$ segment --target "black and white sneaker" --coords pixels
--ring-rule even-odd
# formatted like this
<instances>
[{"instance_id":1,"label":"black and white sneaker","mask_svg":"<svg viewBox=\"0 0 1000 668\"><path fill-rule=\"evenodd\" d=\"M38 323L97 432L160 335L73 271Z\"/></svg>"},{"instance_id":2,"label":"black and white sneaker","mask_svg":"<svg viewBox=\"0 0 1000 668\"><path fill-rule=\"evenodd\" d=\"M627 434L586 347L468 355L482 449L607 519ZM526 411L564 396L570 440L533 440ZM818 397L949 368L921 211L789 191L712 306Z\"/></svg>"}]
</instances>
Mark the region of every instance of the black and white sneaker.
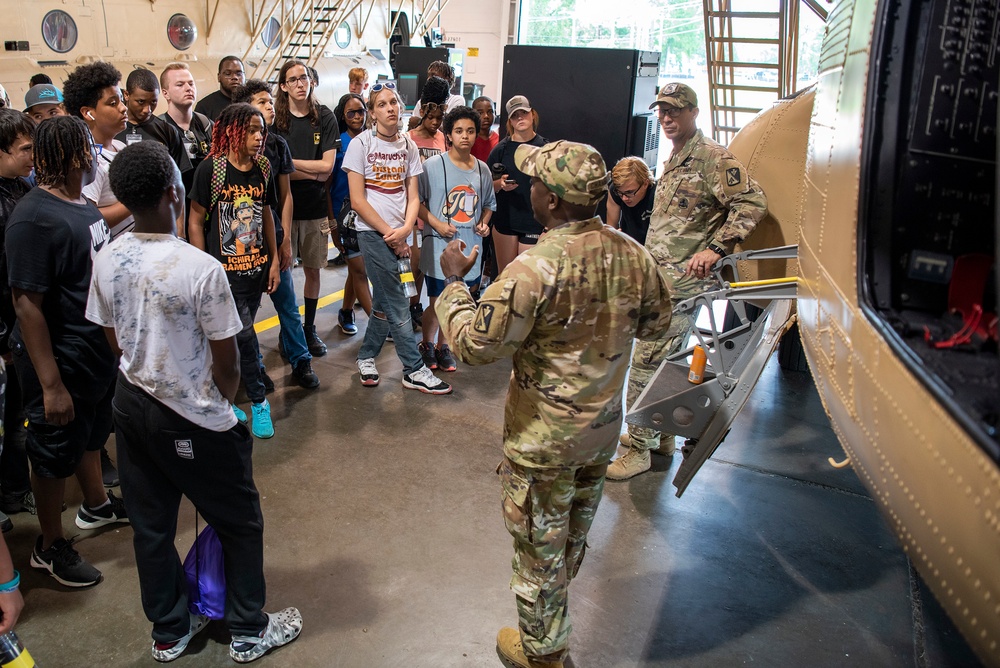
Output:
<instances>
[{"instance_id":1,"label":"black and white sneaker","mask_svg":"<svg viewBox=\"0 0 1000 668\"><path fill-rule=\"evenodd\" d=\"M411 373L403 375L402 383L405 388L418 390L424 393L438 395L448 394L452 391L452 387L447 383L435 376L427 366L423 366L419 369Z\"/></svg>"},{"instance_id":2,"label":"black and white sneaker","mask_svg":"<svg viewBox=\"0 0 1000 668\"><path fill-rule=\"evenodd\" d=\"M357 359L357 364L359 371L362 385L369 387L378 386L380 379L379 374L375 365L373 358Z\"/></svg>"},{"instance_id":3,"label":"black and white sneaker","mask_svg":"<svg viewBox=\"0 0 1000 668\"><path fill-rule=\"evenodd\" d=\"M97 509L88 508L85 503L82 503L76 518L76 524L80 529L89 530L120 522L129 523L123 500L109 491L108 495L109 503Z\"/></svg>"},{"instance_id":4,"label":"black and white sneaker","mask_svg":"<svg viewBox=\"0 0 1000 668\"><path fill-rule=\"evenodd\" d=\"M91 586L99 583L103 578L101 572L84 560L72 546L72 542L62 538L56 540L48 550L41 550L42 537L38 536L29 564L34 568L46 571L56 580L66 586L77 588Z\"/></svg>"}]
</instances>

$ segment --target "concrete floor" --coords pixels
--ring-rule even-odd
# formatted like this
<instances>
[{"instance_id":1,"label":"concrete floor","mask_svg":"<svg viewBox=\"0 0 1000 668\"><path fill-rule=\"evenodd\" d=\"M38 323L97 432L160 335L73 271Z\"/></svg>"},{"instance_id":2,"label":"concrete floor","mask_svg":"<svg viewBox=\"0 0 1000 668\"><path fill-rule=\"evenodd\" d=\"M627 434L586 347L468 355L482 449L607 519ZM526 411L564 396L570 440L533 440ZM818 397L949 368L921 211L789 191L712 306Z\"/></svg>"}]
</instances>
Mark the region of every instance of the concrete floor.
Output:
<instances>
[{"instance_id":1,"label":"concrete floor","mask_svg":"<svg viewBox=\"0 0 1000 668\"><path fill-rule=\"evenodd\" d=\"M648 666L975 666L977 661L914 573L851 469L832 470L826 457L843 458L807 374L781 371L773 360L732 432L680 500L669 482L680 461L654 456L654 471L622 483L609 482L590 537L591 550L571 590L573 664L580 668ZM354 359L362 337L347 338L335 330L338 302L321 310L316 322L331 351L314 364L323 384L317 392L298 389L276 353L277 328L260 334L262 351L278 388L271 398L276 437L257 442L253 461L265 519L268 610L299 606L305 621L301 638L257 662L263 666L500 666L494 644L497 629L517 622L509 588L511 547L499 512L500 490L495 476L510 361L481 368L461 367L447 378L456 386L451 396L433 397L402 389L400 364L388 344L378 361L383 383L373 390L359 385ZM87 591L70 591L27 565L38 522L28 514L16 515L9 540L27 604L16 631L42 668L89 666L151 666L149 626L141 610L129 527L80 533L71 522L80 496L75 492L63 522L82 554L104 572L105 582ZM191 644L177 666L230 666L227 631L217 622ZM185 555L194 537L194 510L183 506L176 548ZM324 292L341 288L345 269L324 270ZM261 319L274 314L266 298Z\"/></svg>"}]
</instances>

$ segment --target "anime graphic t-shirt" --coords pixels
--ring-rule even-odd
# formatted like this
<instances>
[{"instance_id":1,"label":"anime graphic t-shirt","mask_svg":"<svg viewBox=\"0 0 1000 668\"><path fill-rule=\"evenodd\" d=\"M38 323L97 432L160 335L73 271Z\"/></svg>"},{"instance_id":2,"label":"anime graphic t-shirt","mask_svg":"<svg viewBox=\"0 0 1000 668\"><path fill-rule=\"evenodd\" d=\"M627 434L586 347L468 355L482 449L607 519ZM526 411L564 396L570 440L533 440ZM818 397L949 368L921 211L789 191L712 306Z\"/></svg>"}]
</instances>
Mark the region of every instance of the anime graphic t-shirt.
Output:
<instances>
[{"instance_id":1,"label":"anime graphic t-shirt","mask_svg":"<svg viewBox=\"0 0 1000 668\"><path fill-rule=\"evenodd\" d=\"M213 170L218 158L209 158L200 164L196 171L190 198L208 210L208 220L205 226L206 251L222 263L234 295L240 297L252 297L263 292L271 258L263 231L263 207L276 205L273 188L256 163L248 172L242 172L225 159L225 179L216 179L213 194Z\"/></svg>"}]
</instances>

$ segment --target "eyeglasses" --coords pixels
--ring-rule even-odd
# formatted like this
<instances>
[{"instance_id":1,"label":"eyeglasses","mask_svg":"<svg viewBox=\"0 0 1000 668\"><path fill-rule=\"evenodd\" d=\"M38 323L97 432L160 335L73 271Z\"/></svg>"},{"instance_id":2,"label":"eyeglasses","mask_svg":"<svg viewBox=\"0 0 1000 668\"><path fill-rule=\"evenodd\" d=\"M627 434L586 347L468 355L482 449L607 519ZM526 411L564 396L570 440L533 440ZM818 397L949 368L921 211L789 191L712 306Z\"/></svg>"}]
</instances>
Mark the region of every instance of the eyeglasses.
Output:
<instances>
[{"instance_id":1,"label":"eyeglasses","mask_svg":"<svg viewBox=\"0 0 1000 668\"><path fill-rule=\"evenodd\" d=\"M661 117L665 115L672 119L678 117L683 112L689 109L690 105L681 108L673 107L668 107L662 104L657 108L657 114Z\"/></svg>"},{"instance_id":2,"label":"eyeglasses","mask_svg":"<svg viewBox=\"0 0 1000 668\"><path fill-rule=\"evenodd\" d=\"M624 199L625 198L631 199L633 197L641 190L643 186L639 187L629 191L623 191L617 188L618 187L613 188L614 192L620 197Z\"/></svg>"},{"instance_id":3,"label":"eyeglasses","mask_svg":"<svg viewBox=\"0 0 1000 668\"><path fill-rule=\"evenodd\" d=\"M352 118L360 116L362 117L367 113L363 108L359 110L351 110L345 111L345 118Z\"/></svg>"},{"instance_id":4,"label":"eyeglasses","mask_svg":"<svg viewBox=\"0 0 1000 668\"><path fill-rule=\"evenodd\" d=\"M284 83L285 85L290 86L294 86L300 84L307 84L310 82L310 78L307 74L297 77L287 78Z\"/></svg>"},{"instance_id":5,"label":"eyeglasses","mask_svg":"<svg viewBox=\"0 0 1000 668\"><path fill-rule=\"evenodd\" d=\"M396 86L394 82L390 81L386 81L384 82L379 82L372 86L371 91L372 94L376 93L380 91L384 88L391 90L396 90Z\"/></svg>"}]
</instances>

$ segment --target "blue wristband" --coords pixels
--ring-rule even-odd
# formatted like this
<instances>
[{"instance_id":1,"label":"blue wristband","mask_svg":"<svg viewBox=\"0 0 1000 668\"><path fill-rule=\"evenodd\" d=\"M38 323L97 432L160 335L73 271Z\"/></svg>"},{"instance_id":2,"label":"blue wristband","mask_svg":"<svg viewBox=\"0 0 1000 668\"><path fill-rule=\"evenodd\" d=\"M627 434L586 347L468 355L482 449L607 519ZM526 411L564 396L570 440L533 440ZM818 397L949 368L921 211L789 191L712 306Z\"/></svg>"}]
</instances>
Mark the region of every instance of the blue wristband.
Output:
<instances>
[{"instance_id":1,"label":"blue wristband","mask_svg":"<svg viewBox=\"0 0 1000 668\"><path fill-rule=\"evenodd\" d=\"M20 576L19 572L16 570L14 570L14 575L13 579L6 583L0 584L0 594L10 593L17 590L19 588Z\"/></svg>"}]
</instances>

